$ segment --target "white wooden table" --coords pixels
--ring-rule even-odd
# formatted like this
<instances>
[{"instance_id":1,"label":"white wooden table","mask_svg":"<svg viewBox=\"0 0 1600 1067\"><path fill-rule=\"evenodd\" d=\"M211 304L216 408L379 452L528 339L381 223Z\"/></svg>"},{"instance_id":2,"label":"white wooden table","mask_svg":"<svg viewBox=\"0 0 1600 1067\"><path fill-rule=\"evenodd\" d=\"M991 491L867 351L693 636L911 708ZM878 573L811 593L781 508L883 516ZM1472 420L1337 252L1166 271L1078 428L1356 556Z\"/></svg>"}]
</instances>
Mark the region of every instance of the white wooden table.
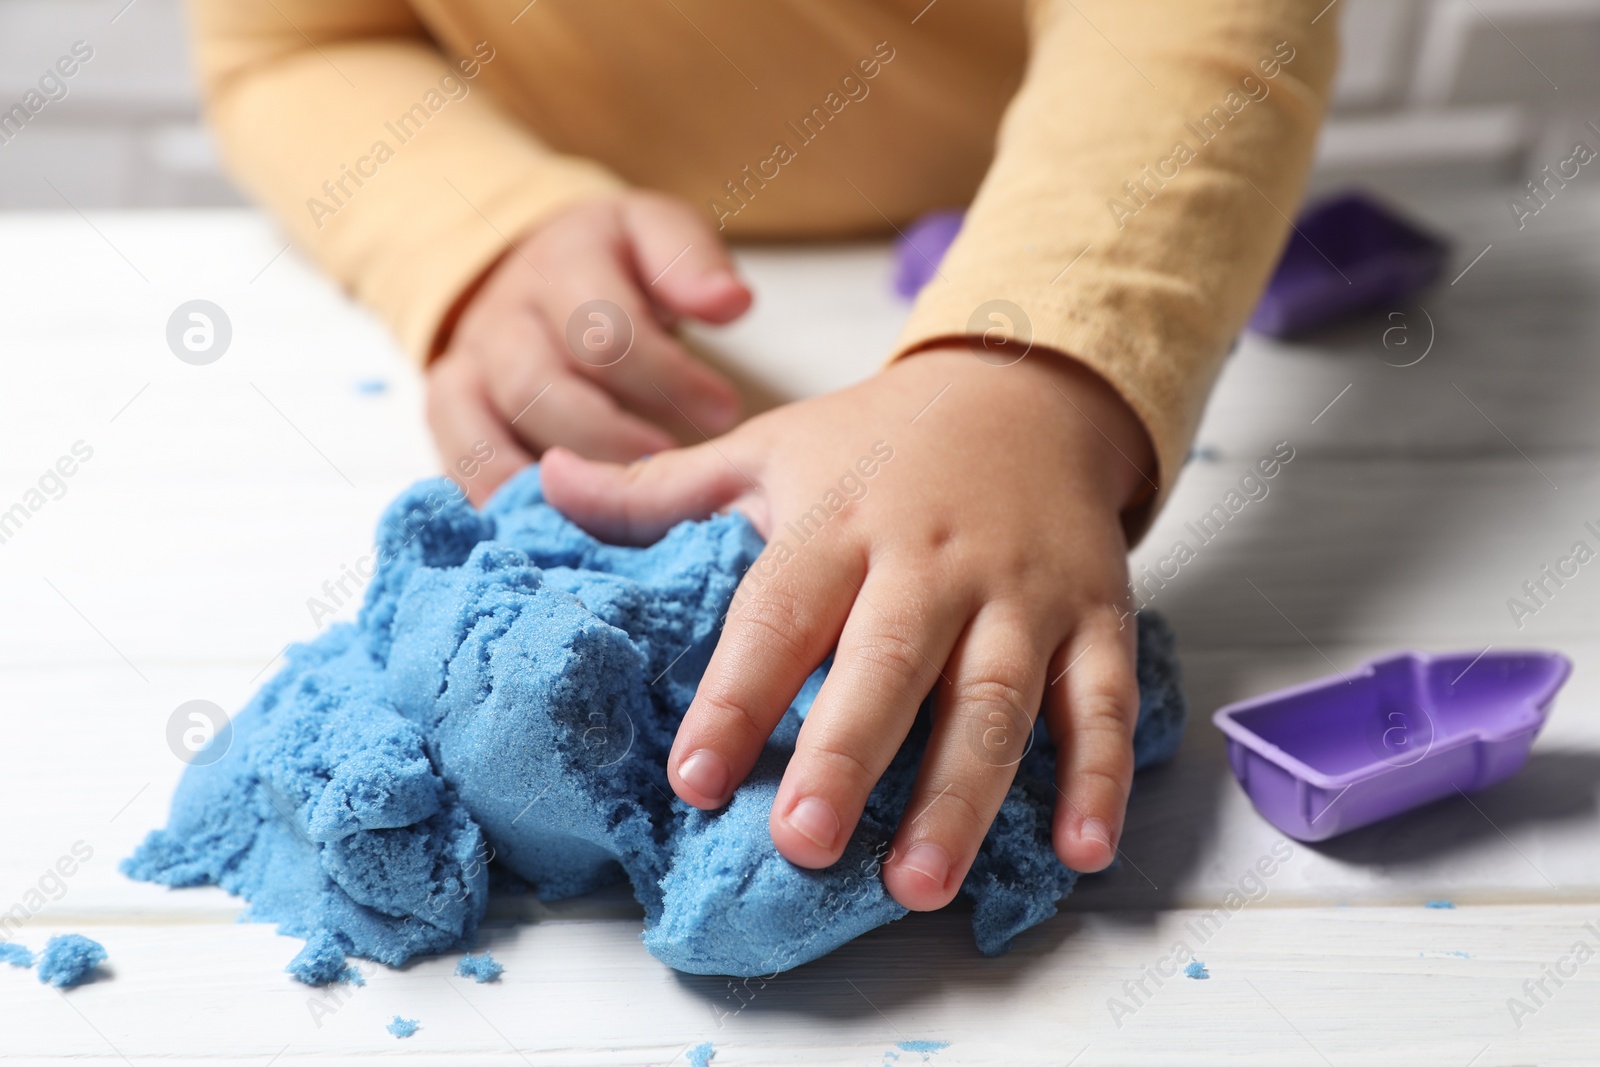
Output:
<instances>
[{"instance_id":1,"label":"white wooden table","mask_svg":"<svg viewBox=\"0 0 1600 1067\"><path fill-rule=\"evenodd\" d=\"M380 507L402 486L433 471L418 382L376 324L315 274L253 213L0 216L0 511L10 507L80 440L94 453L0 549L0 753L0 911L50 895L15 936L36 949L52 933L81 930L108 946L111 976L63 995L0 966L0 1056L15 1064L69 1056L80 1062L347 1063L378 1052L417 1063L682 1064L691 1045L714 1042L717 1067L772 1063L883 1064L898 1041L947 1040L939 1064L1587 1064L1600 1061L1600 961L1582 967L1517 1026L1506 1002L1600 927L1600 566L1586 568L1518 632L1504 602L1600 518L1600 197L1575 187L1519 234L1500 196L1464 193L1416 199L1410 208L1460 239L1452 276L1493 243L1464 276L1409 307L1300 347L1247 339L1225 372L1200 436L1200 451L1135 565L1152 560L1274 442L1291 441L1297 458L1155 601L1178 628L1195 718L1177 763L1144 777L1131 807L1124 868L1093 882L1000 960L975 955L964 913L912 917L770 984L741 1008L724 981L675 975L637 944L638 916L623 896L494 912L482 939L507 966L497 986L452 978L454 956L374 972L336 1000L293 983L280 969L299 946L265 926L233 923L241 904L218 890L171 891L124 880L115 865L163 816L182 767L164 739L169 714L190 698L238 708L291 641L315 634L305 600L364 550ZM1218 705L1401 647L1472 650L1521 644L1561 649L1578 664L1527 769L1504 786L1314 848L1300 845L1259 895L1201 945L1185 925L1217 905L1279 838L1239 793L1208 715ZM706 339L781 396L816 391L871 372L904 311L887 292L884 248L745 253L760 301L747 322ZM199 368L174 359L163 334L172 309L196 297L224 307L235 335L223 359ZM1191 942L1211 980L1145 978L1178 939ZM79 841L93 856L60 883L46 874ZM382 1028L395 1013L422 1020L419 1033L399 1042ZM1384 348L1384 329L1408 325L1410 348Z\"/></svg>"}]
</instances>

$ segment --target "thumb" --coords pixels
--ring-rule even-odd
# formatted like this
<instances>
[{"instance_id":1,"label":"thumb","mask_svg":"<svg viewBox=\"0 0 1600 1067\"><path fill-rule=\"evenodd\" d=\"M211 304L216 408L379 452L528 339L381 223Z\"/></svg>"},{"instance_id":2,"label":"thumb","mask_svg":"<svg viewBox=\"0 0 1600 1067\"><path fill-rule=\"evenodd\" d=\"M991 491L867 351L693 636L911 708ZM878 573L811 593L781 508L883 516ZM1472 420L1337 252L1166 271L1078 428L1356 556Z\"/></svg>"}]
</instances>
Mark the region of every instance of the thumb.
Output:
<instances>
[{"instance_id":1,"label":"thumb","mask_svg":"<svg viewBox=\"0 0 1600 1067\"><path fill-rule=\"evenodd\" d=\"M671 312L718 324L729 322L743 314L752 303L752 293L738 277L729 254L709 223L685 202L667 196L641 195L626 201L622 217L633 248L636 269L648 299Z\"/></svg>"},{"instance_id":2,"label":"thumb","mask_svg":"<svg viewBox=\"0 0 1600 1067\"><path fill-rule=\"evenodd\" d=\"M740 471L724 454L709 442L699 446L662 452L627 465L591 461L558 446L543 453L540 478L547 501L578 525L605 542L623 544L648 544L657 540L674 525L686 519L702 519L733 504L750 505L760 493L756 483Z\"/></svg>"}]
</instances>

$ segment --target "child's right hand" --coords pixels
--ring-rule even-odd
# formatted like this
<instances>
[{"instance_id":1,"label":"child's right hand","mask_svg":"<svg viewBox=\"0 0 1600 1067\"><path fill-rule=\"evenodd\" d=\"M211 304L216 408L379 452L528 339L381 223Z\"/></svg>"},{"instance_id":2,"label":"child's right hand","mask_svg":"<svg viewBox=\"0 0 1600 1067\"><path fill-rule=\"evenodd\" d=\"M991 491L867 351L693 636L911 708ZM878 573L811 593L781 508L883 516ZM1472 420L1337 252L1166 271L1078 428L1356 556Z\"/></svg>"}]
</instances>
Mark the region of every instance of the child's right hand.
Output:
<instances>
[{"instance_id":1,"label":"child's right hand","mask_svg":"<svg viewBox=\"0 0 1600 1067\"><path fill-rule=\"evenodd\" d=\"M493 455L465 487L474 503L481 504L497 486L550 447L559 445L591 459L625 462L675 446L677 436L713 436L732 427L740 417L738 396L729 382L693 357L670 330L681 315L721 324L742 315L752 296L735 274L729 257L708 223L686 202L655 193L629 192L568 207L516 242L467 302L446 348L428 371L428 419L447 470L458 457L482 457L486 441Z\"/></svg>"},{"instance_id":2,"label":"child's right hand","mask_svg":"<svg viewBox=\"0 0 1600 1067\"><path fill-rule=\"evenodd\" d=\"M651 544L676 523L732 508L743 512L769 542L740 584L667 762L668 780L681 799L707 811L726 805L810 674L832 653L832 666L805 720L771 807L769 829L778 852L800 867L823 868L839 862L875 785L896 756L931 689L935 695L932 731L884 867L884 885L900 904L915 911L943 907L956 895L1006 796L1042 713L1058 754L1053 842L1061 862L1080 872L1103 870L1115 857L1134 767L1132 739L1140 705L1122 515L1154 483L1155 451L1140 416L1102 377L1067 355L1038 349L1005 365L987 362L996 350L957 341L908 355L855 386L765 412L713 442L662 453L625 467L586 462L558 449L546 456L540 478L549 503L606 541Z\"/></svg>"}]
</instances>

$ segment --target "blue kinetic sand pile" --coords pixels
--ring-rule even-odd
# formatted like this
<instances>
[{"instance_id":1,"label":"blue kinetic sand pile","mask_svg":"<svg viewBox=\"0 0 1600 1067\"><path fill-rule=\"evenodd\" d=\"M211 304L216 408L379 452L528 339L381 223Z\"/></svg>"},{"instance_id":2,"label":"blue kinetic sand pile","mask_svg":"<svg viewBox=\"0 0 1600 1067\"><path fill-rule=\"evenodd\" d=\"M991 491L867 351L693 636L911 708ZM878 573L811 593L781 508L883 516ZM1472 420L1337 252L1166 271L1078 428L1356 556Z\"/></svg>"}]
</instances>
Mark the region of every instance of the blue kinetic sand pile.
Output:
<instances>
[{"instance_id":1,"label":"blue kinetic sand pile","mask_svg":"<svg viewBox=\"0 0 1600 1067\"><path fill-rule=\"evenodd\" d=\"M83 982L98 965L106 961L108 954L101 944L82 935L66 934L50 938L45 947L36 957L37 976L40 982L59 988L72 988Z\"/></svg>"},{"instance_id":2,"label":"blue kinetic sand pile","mask_svg":"<svg viewBox=\"0 0 1600 1067\"><path fill-rule=\"evenodd\" d=\"M462 957L458 962L455 972L457 976L470 977L479 984L497 981L504 970L504 966L492 958L492 954L486 951L480 955L469 954Z\"/></svg>"},{"instance_id":3,"label":"blue kinetic sand pile","mask_svg":"<svg viewBox=\"0 0 1600 1067\"><path fill-rule=\"evenodd\" d=\"M7 963L14 967L31 968L34 963L34 954L24 946L14 943L0 942L0 962Z\"/></svg>"},{"instance_id":4,"label":"blue kinetic sand pile","mask_svg":"<svg viewBox=\"0 0 1600 1067\"><path fill-rule=\"evenodd\" d=\"M288 653L289 664L239 713L224 757L186 770L166 828L154 831L122 868L131 877L176 886L219 885L250 902L246 916L308 941L290 973L313 984L345 978L349 954L397 965L415 956L468 946L487 905L490 859L548 900L581 894L626 877L645 911L644 943L657 958L682 971L737 975L765 974L799 965L904 914L876 877L928 734L926 711L877 789L842 860L825 872L795 868L775 852L766 816L801 722L824 673L813 675L767 746L759 767L722 812L704 814L673 798L663 770L674 732L703 673L738 579L763 546L755 530L739 515L681 524L648 549L599 543L543 503L536 468L529 468L477 511L444 480L417 484L391 504L378 528L378 566L356 625L341 624ZM1053 753L1040 732L965 883L980 951L998 954L1016 934L1048 917L1076 879L1051 850ZM1141 709L1134 745L1139 766L1168 758L1178 744L1185 715L1170 631L1148 613L1139 617Z\"/></svg>"}]
</instances>

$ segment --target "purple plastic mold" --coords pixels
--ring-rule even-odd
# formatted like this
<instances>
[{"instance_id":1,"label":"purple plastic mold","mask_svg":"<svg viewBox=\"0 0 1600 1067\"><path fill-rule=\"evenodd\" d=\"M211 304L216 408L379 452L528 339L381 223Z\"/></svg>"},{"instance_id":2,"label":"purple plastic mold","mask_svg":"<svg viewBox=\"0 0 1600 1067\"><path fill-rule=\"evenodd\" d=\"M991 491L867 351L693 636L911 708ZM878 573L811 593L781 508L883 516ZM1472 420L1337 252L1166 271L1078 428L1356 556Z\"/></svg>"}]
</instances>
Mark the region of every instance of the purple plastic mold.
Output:
<instances>
[{"instance_id":1,"label":"purple plastic mold","mask_svg":"<svg viewBox=\"0 0 1600 1067\"><path fill-rule=\"evenodd\" d=\"M1329 325L1352 314L1379 306L1399 310L1440 276L1450 250L1447 242L1417 227L1365 194L1352 192L1307 208L1299 217L1284 252L1248 325L1253 331L1283 338Z\"/></svg>"},{"instance_id":2,"label":"purple plastic mold","mask_svg":"<svg viewBox=\"0 0 1600 1067\"><path fill-rule=\"evenodd\" d=\"M918 218L896 242L894 288L899 295L908 299L913 298L936 274L938 265L960 231L965 215L964 210L955 209L929 213Z\"/></svg>"},{"instance_id":3,"label":"purple plastic mold","mask_svg":"<svg viewBox=\"0 0 1600 1067\"><path fill-rule=\"evenodd\" d=\"M1547 716L1550 703L1571 672L1571 661L1556 652L1534 651L1436 654L1410 651L1372 660L1350 672L1225 706L1214 713L1213 722L1226 736L1230 767L1258 811L1283 832L1301 841L1321 841L1454 794L1476 792L1505 780L1522 766Z\"/></svg>"}]
</instances>

